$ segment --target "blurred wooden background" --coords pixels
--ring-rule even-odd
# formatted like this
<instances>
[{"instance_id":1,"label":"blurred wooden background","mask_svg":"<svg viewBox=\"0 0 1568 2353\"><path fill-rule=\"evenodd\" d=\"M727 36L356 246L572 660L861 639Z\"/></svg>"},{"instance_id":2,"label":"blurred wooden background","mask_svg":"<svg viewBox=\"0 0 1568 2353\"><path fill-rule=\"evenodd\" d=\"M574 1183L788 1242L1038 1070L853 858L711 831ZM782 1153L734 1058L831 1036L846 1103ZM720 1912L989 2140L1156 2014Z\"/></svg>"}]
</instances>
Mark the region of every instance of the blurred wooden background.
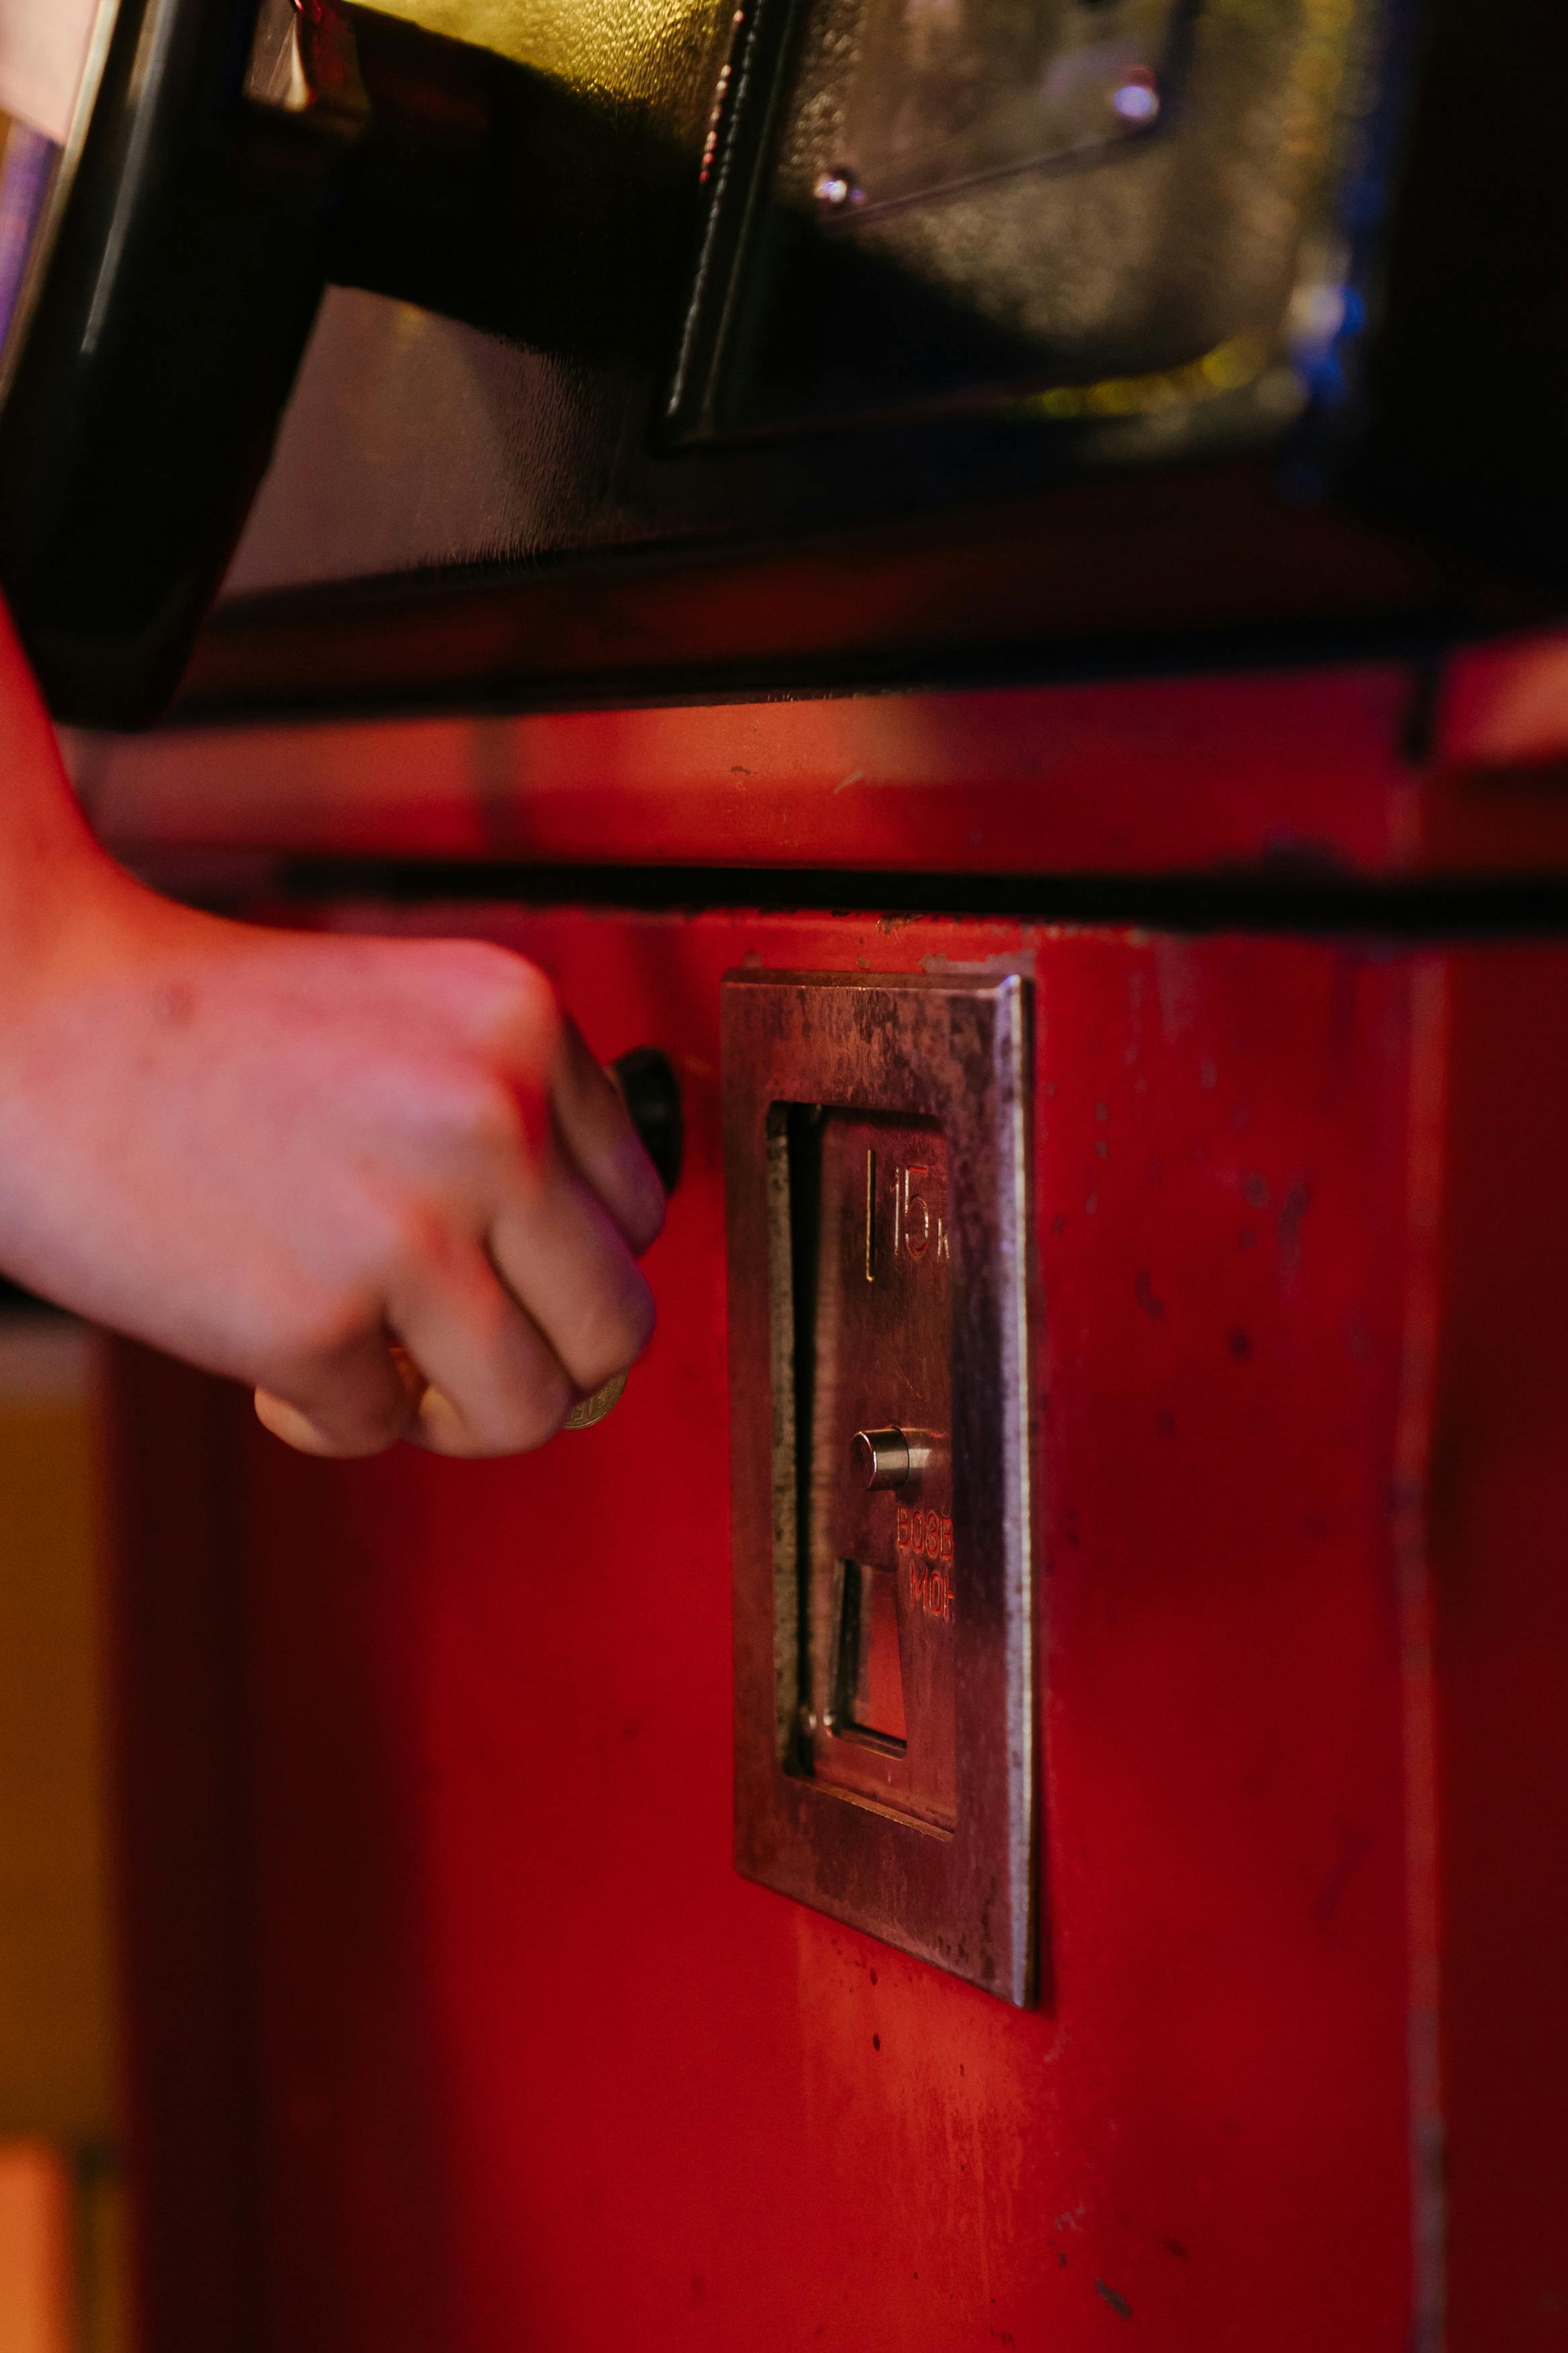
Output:
<instances>
[{"instance_id":1,"label":"blurred wooden background","mask_svg":"<svg viewBox=\"0 0 1568 2353\"><path fill-rule=\"evenodd\" d=\"M123 2232L117 2150L106 1757L104 1628L92 1335L71 1321L22 1305L0 1309L0 2353L126 2353Z\"/></svg>"}]
</instances>

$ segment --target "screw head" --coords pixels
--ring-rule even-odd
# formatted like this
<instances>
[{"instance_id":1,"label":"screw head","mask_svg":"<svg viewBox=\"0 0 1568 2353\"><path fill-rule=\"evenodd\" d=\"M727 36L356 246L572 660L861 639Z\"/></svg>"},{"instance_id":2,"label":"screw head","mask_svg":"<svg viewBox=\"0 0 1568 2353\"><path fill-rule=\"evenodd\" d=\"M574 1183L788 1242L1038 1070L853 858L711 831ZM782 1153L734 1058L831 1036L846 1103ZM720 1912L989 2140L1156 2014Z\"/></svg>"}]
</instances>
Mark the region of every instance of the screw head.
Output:
<instances>
[{"instance_id":1,"label":"screw head","mask_svg":"<svg viewBox=\"0 0 1568 2353\"><path fill-rule=\"evenodd\" d=\"M1160 112L1161 98L1152 74L1147 68L1136 68L1127 74L1111 94L1111 107L1126 122L1141 124L1152 122Z\"/></svg>"},{"instance_id":2,"label":"screw head","mask_svg":"<svg viewBox=\"0 0 1568 2353\"><path fill-rule=\"evenodd\" d=\"M827 211L839 211L864 201L864 193L859 187L854 174L846 167L837 167L819 174L814 185L814 195L818 205Z\"/></svg>"}]
</instances>

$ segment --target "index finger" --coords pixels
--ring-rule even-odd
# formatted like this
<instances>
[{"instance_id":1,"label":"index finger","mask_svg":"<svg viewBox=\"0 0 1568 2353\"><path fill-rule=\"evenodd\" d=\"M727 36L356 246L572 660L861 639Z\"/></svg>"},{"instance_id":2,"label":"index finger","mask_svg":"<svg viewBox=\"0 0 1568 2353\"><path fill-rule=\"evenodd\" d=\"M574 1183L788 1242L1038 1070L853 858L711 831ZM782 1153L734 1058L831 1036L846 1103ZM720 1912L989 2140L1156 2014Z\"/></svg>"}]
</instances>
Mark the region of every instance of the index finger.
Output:
<instances>
[{"instance_id":1,"label":"index finger","mask_svg":"<svg viewBox=\"0 0 1568 2353\"><path fill-rule=\"evenodd\" d=\"M563 1020L551 1089L552 1109L563 1147L637 1255L646 1250L662 1229L667 1202L663 1187L628 1113L623 1096L613 1077L593 1057L574 1023L568 1017Z\"/></svg>"}]
</instances>

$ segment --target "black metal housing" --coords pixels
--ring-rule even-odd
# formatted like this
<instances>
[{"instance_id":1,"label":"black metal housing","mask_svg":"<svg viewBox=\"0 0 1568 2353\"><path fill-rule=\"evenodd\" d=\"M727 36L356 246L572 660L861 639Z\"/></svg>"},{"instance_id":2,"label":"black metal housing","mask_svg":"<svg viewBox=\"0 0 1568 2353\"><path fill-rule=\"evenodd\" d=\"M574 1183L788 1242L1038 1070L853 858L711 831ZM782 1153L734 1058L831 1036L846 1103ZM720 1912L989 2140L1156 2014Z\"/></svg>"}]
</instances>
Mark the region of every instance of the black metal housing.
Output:
<instances>
[{"instance_id":1,"label":"black metal housing","mask_svg":"<svg viewBox=\"0 0 1568 2353\"><path fill-rule=\"evenodd\" d=\"M0 575L58 713L117 725L154 718L174 693L261 475L326 283L396 295L563 361L556 413L508 419L518 466L554 470L562 522L550 542L227 604L206 631L184 687L191 708L716 691L919 679L1237 627L1479 629L1555 610L1568 579L1568 165L1552 116L1568 66L1568 20L1523 0L1426 0L1418 11L1269 0L1232 23L1221 0L1179 13L1163 118L1151 138L1064 159L1009 190L954 188L856 246L803 206L792 97L841 0L763 0L739 29L721 5L672 55L667 87L623 103L358 8L346 8L370 103L364 136L348 142L255 107L243 95L256 0L125 0L54 258L0 419ZM1344 86L1306 170L1266 133L1311 42L1337 24ZM1106 281L1099 311L1073 342L1039 293L1022 232L1034 222L1041 258L1084 252ZM1331 256L1343 317L1305 344L1290 312L1307 252Z\"/></svg>"}]
</instances>

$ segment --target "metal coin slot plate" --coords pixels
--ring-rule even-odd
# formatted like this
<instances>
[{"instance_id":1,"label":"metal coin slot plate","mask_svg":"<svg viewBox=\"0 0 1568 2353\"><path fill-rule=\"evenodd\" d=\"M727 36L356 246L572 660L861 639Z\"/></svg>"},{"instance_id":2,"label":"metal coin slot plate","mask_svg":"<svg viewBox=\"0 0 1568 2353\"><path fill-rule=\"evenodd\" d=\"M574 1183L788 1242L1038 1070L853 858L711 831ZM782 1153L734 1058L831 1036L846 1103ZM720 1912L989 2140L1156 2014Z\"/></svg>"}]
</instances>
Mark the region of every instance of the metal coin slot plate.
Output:
<instances>
[{"instance_id":1,"label":"metal coin slot plate","mask_svg":"<svg viewBox=\"0 0 1568 2353\"><path fill-rule=\"evenodd\" d=\"M962 979L740 973L722 984L735 1591L737 1862L742 1873L1021 2003L1034 1997L1035 1782L1027 1374L1027 985L1016 976Z\"/></svg>"}]
</instances>

